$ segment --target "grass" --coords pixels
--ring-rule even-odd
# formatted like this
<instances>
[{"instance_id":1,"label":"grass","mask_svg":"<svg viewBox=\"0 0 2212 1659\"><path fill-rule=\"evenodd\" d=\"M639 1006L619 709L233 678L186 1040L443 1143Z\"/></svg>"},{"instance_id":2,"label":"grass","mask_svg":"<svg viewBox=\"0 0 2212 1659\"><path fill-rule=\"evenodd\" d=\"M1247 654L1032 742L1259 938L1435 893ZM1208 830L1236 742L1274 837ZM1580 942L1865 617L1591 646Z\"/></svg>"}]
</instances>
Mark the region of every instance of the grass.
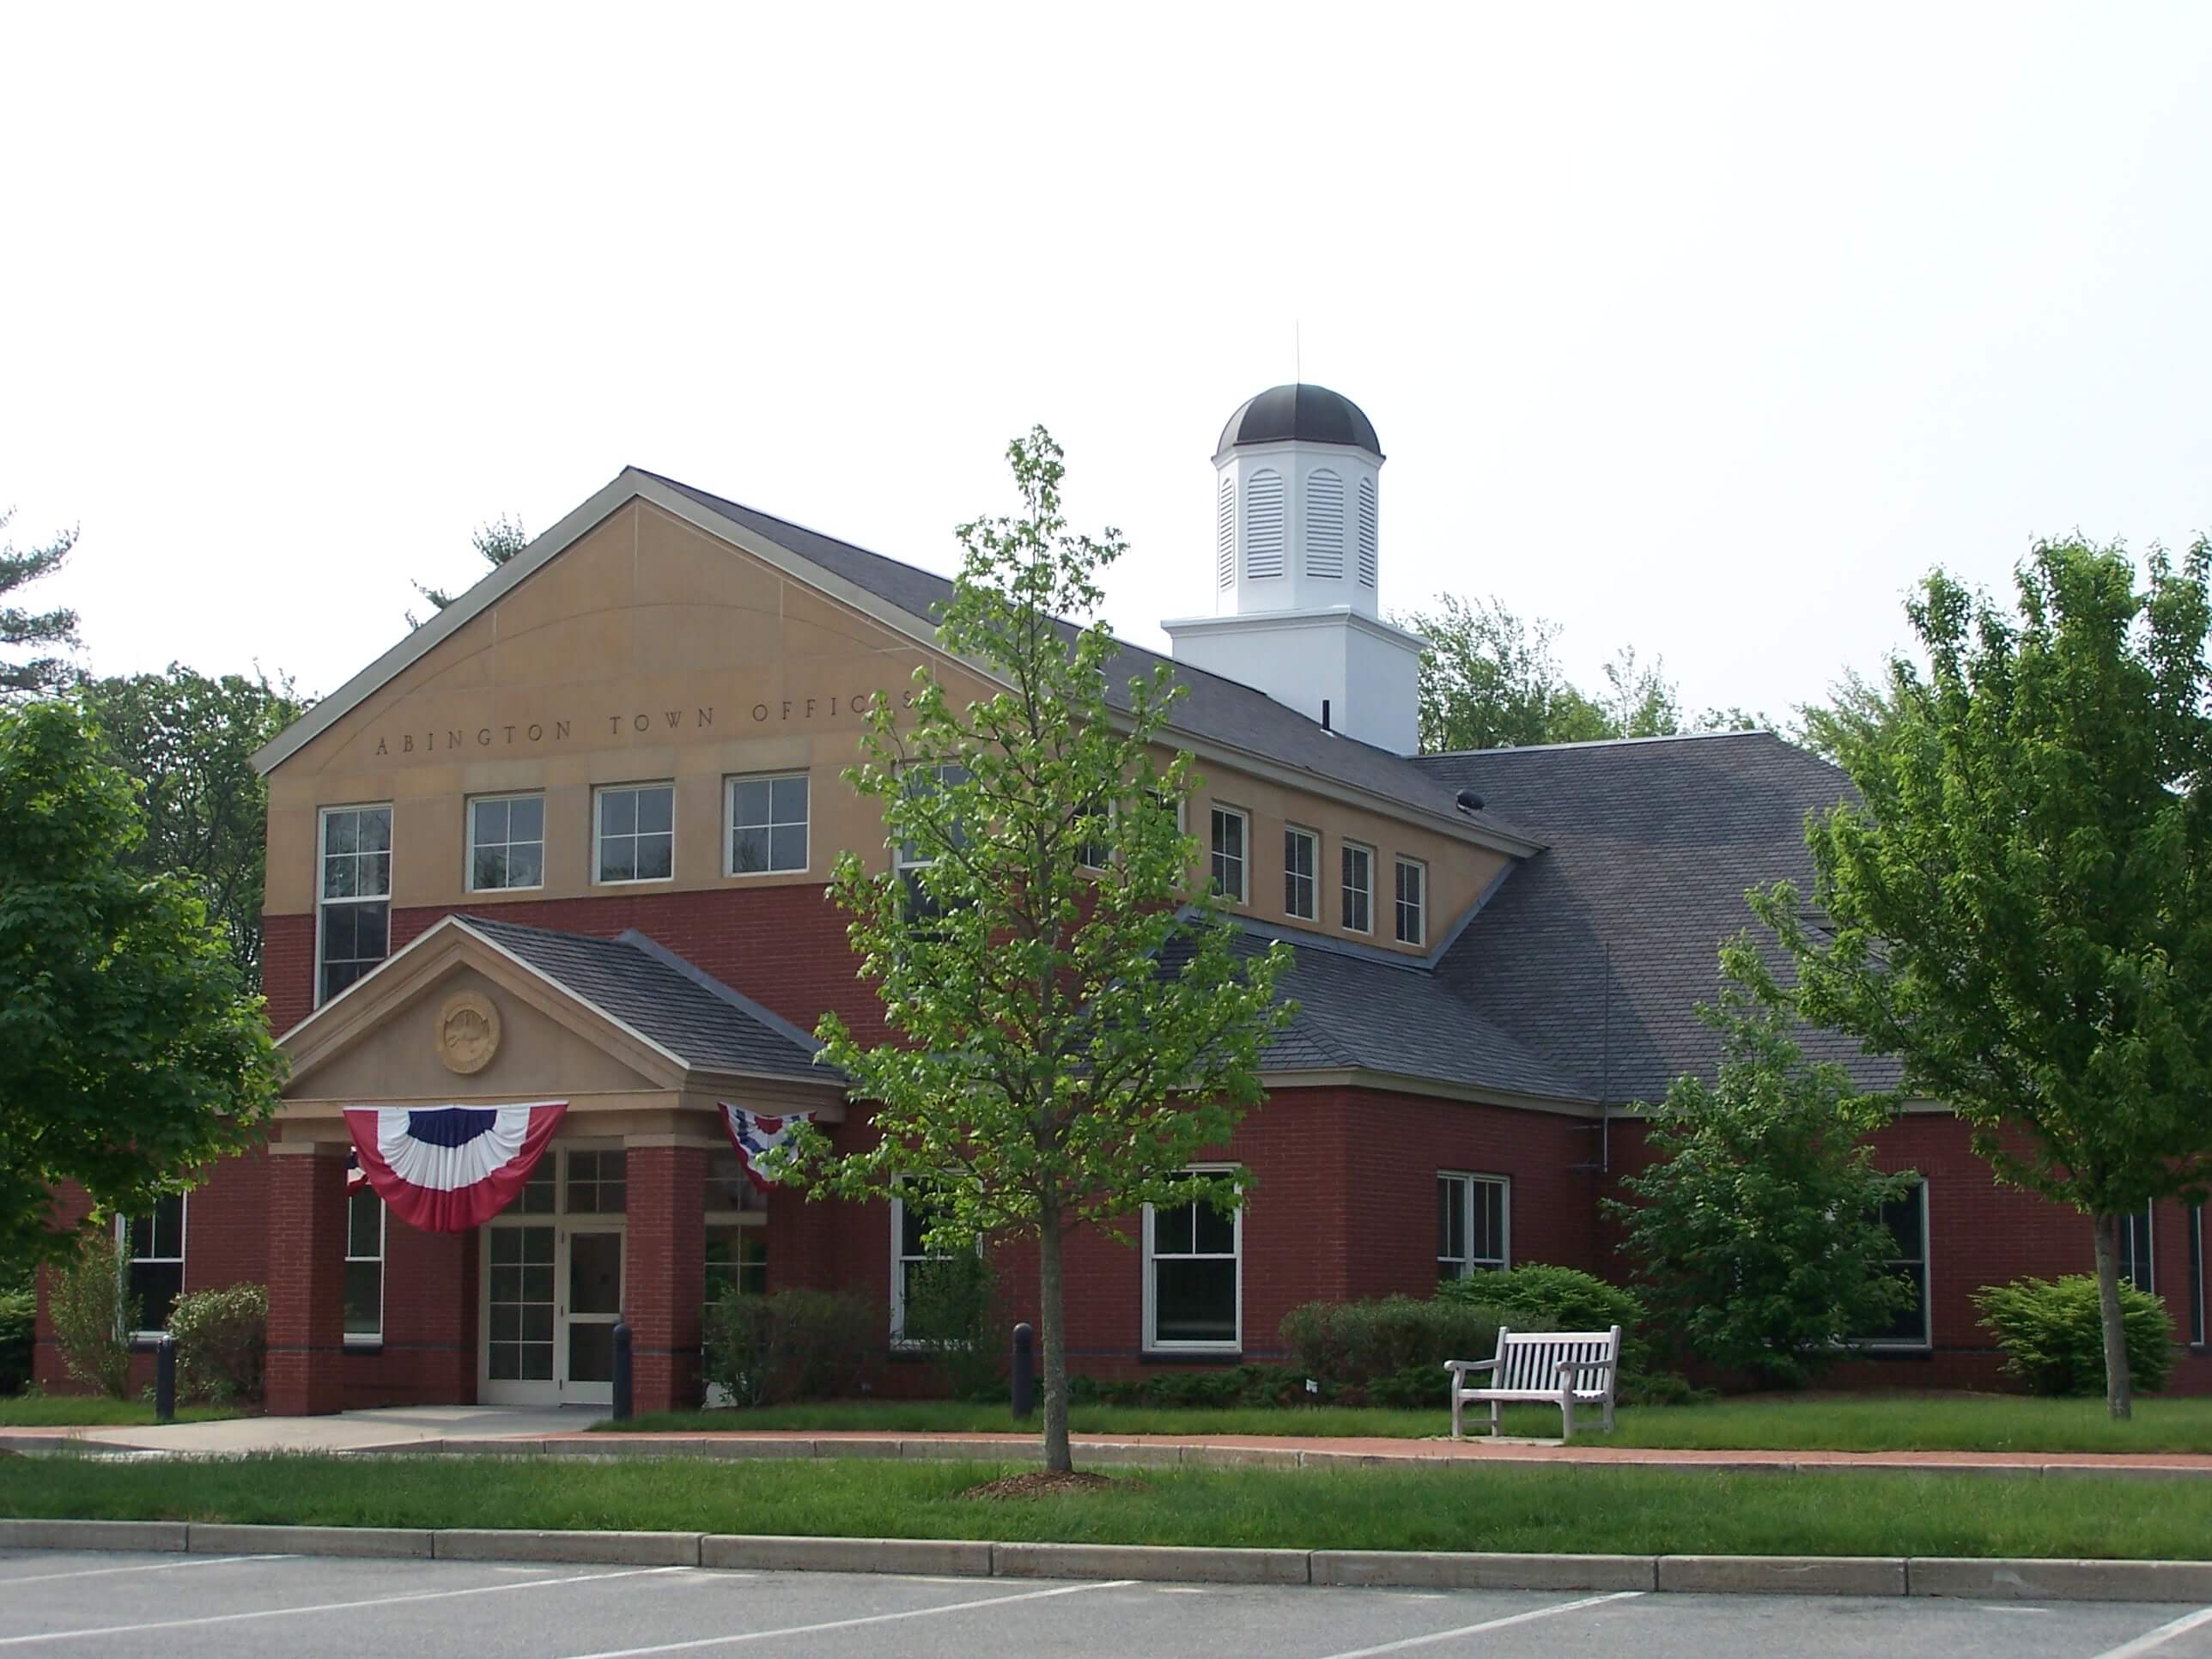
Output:
<instances>
[{"instance_id":1,"label":"grass","mask_svg":"<svg viewBox=\"0 0 2212 1659\"><path fill-rule=\"evenodd\" d=\"M2012 1395L1953 1394L1766 1397L1688 1406L1622 1407L1612 1437L1597 1435L1591 1419L1578 1414L1578 1438L1624 1447L1714 1449L1942 1450L2047 1453L2212 1452L2212 1398L2138 1400L2131 1421L2113 1423L2100 1400L2054 1400ZM1243 1436L1425 1437L1449 1433L1449 1412L1333 1407L1195 1409L1093 1405L1075 1407L1070 1416L1073 1432L1104 1436ZM599 1424L607 1431L777 1431L914 1433L1010 1431L1019 1428L1004 1407L922 1401L833 1403L646 1415L624 1425ZM1560 1419L1555 1409L1513 1408L1505 1414L1508 1434L1556 1437Z\"/></svg>"},{"instance_id":2,"label":"grass","mask_svg":"<svg viewBox=\"0 0 2212 1659\"><path fill-rule=\"evenodd\" d=\"M155 1419L152 1402L137 1400L118 1401L103 1396L28 1394L0 1397L0 1429L56 1426L121 1426L151 1425ZM179 1421L215 1420L242 1415L235 1407L180 1406L176 1414Z\"/></svg>"},{"instance_id":3,"label":"grass","mask_svg":"<svg viewBox=\"0 0 2212 1659\"><path fill-rule=\"evenodd\" d=\"M1118 1474L1107 1489L1003 1503L962 1498L966 1488L1007 1472L1005 1465L887 1461L528 1460L265 1455L226 1461L121 1462L82 1456L0 1458L0 1515L376 1526L709 1530L714 1532L1393 1549L2202 1559L2212 1551L2212 1482L2017 1479L1905 1474L1741 1475L1595 1468L1301 1471L1171 1469Z\"/></svg>"}]
</instances>

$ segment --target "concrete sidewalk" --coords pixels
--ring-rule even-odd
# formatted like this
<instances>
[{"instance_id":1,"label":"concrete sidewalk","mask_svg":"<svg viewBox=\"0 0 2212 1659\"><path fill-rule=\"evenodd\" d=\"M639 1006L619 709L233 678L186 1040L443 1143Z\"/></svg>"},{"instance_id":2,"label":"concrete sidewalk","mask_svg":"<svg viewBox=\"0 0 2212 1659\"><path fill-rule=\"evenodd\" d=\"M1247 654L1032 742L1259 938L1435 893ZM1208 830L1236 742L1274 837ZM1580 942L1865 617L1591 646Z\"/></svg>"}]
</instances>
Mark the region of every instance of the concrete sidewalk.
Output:
<instances>
[{"instance_id":1,"label":"concrete sidewalk","mask_svg":"<svg viewBox=\"0 0 2212 1659\"><path fill-rule=\"evenodd\" d=\"M507 1455L702 1456L733 1459L870 1457L1028 1461L1039 1454L1034 1433L736 1432L638 1433L589 1432L605 1409L422 1407L362 1411L318 1418L244 1418L161 1426L28 1429L0 1431L0 1449L48 1451L73 1442L89 1450L219 1455L271 1451L349 1453L452 1451ZM2094 1475L2166 1479L2212 1477L2212 1455L1667 1449L1612 1446L1594 1437L1566 1445L1553 1441L1432 1438L1073 1435L1078 1459L1095 1466L1318 1468L1370 1467L1592 1467L1787 1473L1839 1471L1973 1474L2021 1478Z\"/></svg>"}]
</instances>

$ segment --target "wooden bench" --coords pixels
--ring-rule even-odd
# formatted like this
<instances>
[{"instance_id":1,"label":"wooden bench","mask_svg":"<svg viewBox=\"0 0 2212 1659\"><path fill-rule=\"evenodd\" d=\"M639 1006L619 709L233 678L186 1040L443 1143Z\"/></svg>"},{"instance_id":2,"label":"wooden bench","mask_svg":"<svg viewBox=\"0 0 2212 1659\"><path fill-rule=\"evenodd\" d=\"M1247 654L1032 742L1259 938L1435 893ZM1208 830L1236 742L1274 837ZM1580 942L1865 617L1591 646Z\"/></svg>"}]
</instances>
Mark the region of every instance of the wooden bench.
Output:
<instances>
[{"instance_id":1,"label":"wooden bench","mask_svg":"<svg viewBox=\"0 0 2212 1659\"><path fill-rule=\"evenodd\" d=\"M1445 1362L1449 1373L1453 1439L1462 1438L1462 1407L1469 1401L1490 1403L1492 1436L1500 1433L1501 1407L1506 1401L1558 1404L1562 1413L1562 1440L1571 1440L1576 1406L1602 1406L1604 1431L1614 1428L1614 1395L1623 1328L1614 1326L1607 1332L1516 1333L1501 1327L1495 1358L1481 1362L1458 1360ZM1493 1376L1490 1386L1468 1386L1468 1374L1486 1372Z\"/></svg>"}]
</instances>

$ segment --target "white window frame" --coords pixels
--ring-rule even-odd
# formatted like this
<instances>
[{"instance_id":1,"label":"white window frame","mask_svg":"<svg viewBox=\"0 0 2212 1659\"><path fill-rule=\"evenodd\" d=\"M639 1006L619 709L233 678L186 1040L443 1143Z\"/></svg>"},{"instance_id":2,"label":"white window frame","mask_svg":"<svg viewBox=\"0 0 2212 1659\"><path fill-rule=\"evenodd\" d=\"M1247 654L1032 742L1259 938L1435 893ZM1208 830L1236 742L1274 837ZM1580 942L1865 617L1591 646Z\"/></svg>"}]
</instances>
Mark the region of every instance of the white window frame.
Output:
<instances>
[{"instance_id":1,"label":"white window frame","mask_svg":"<svg viewBox=\"0 0 2212 1659\"><path fill-rule=\"evenodd\" d=\"M1376 849L1370 845L1347 840L1340 843L1340 924L1343 931L1370 938L1374 933ZM1350 906L1345 902L1345 896L1352 884L1343 878L1343 860L1354 854L1364 854L1365 862L1365 883L1364 890L1366 908L1366 927L1354 926L1350 918Z\"/></svg>"},{"instance_id":2,"label":"white window frame","mask_svg":"<svg viewBox=\"0 0 2212 1659\"><path fill-rule=\"evenodd\" d=\"M471 894L491 894L542 891L545 885L545 853L551 826L545 809L546 797L544 790L493 792L464 798L464 834L463 838L465 890ZM476 879L476 808L480 805L533 799L540 803L539 878L538 883L478 887ZM529 842L516 842L511 839L498 844L507 848Z\"/></svg>"},{"instance_id":3,"label":"white window frame","mask_svg":"<svg viewBox=\"0 0 2212 1659\"><path fill-rule=\"evenodd\" d=\"M366 1186L347 1195L346 1231L343 1258L346 1267L374 1260L378 1268L378 1298L376 1328L374 1332L345 1331L342 1341L349 1346L380 1346L383 1341L388 1278L386 1261L389 1211L382 1200ZM356 1255L353 1247L351 1208L355 1202L365 1196L375 1203L377 1214L376 1254L373 1256Z\"/></svg>"},{"instance_id":4,"label":"white window frame","mask_svg":"<svg viewBox=\"0 0 2212 1659\"><path fill-rule=\"evenodd\" d=\"M1322 885L1323 838L1319 831L1293 823L1285 824L1285 884L1284 908L1286 916L1308 921L1319 921L1319 896ZM1291 881L1295 878L1290 855L1290 843L1293 838L1304 840L1310 851L1310 868L1307 877L1310 906L1304 911L1295 908L1291 902Z\"/></svg>"},{"instance_id":5,"label":"white window frame","mask_svg":"<svg viewBox=\"0 0 2212 1659\"><path fill-rule=\"evenodd\" d=\"M722 872L726 878L743 879L806 873L811 867L811 818L814 799L811 771L804 768L770 772L733 774L724 778ZM738 787L743 783L763 783L769 786L769 818L763 827L769 832L770 865L761 870L741 870L736 867L735 839L739 828L736 810ZM804 860L797 866L777 866L773 864L774 831L777 827L790 828L792 823L774 817L774 784L778 781L801 781L806 784L806 818L799 825L804 835Z\"/></svg>"},{"instance_id":6,"label":"white window frame","mask_svg":"<svg viewBox=\"0 0 2212 1659\"><path fill-rule=\"evenodd\" d=\"M902 1249L906 1204L902 1196L894 1194L890 1200L890 1341L893 1348L902 1351L915 1350L923 1346L904 1336L906 1313L905 1268L908 1264L951 1260L950 1252L930 1250L925 1237L921 1254L908 1256Z\"/></svg>"},{"instance_id":7,"label":"white window frame","mask_svg":"<svg viewBox=\"0 0 2212 1659\"><path fill-rule=\"evenodd\" d=\"M2131 1284L2136 1283L2124 1270L2124 1264L2130 1254L2139 1255L2148 1282L2136 1286L2150 1294L2156 1294L2154 1203L2147 1202L2139 1214L2123 1215L2118 1218L2123 1237L2138 1221L2142 1230L2142 1249L2132 1254L2122 1249L2120 1261L2122 1281Z\"/></svg>"},{"instance_id":8,"label":"white window frame","mask_svg":"<svg viewBox=\"0 0 2212 1659\"><path fill-rule=\"evenodd\" d=\"M1439 1186L1449 1183L1457 1188L1453 1200L1459 1208L1459 1222L1467 1243L1468 1255L1457 1258L1443 1254L1443 1239L1438 1239L1438 1279L1471 1277L1479 1273L1510 1270L1511 1264L1512 1201L1510 1176L1468 1170L1438 1170L1436 1178ZM1496 1190L1499 1215L1500 1255L1495 1259L1476 1254L1477 1241L1474 1217L1474 1195L1478 1186Z\"/></svg>"},{"instance_id":9,"label":"white window frame","mask_svg":"<svg viewBox=\"0 0 2212 1659\"><path fill-rule=\"evenodd\" d=\"M1080 871L1091 873L1105 873L1114 857L1110 839L1103 842L1082 840L1079 836L1076 847L1077 868ZM1085 817L1103 818L1109 824L1117 817L1116 803L1109 799L1099 807L1079 808L1074 816L1076 822ZM1096 862L1085 855L1095 852L1100 853L1101 856Z\"/></svg>"},{"instance_id":10,"label":"white window frame","mask_svg":"<svg viewBox=\"0 0 2212 1659\"><path fill-rule=\"evenodd\" d=\"M908 874L933 866L939 855L909 856L908 844L902 836L890 841L893 873L903 884ZM942 785L948 773L966 773L967 769L958 762L914 763L899 768L900 774L924 771L933 774ZM911 890L927 903L927 898L917 881Z\"/></svg>"},{"instance_id":11,"label":"white window frame","mask_svg":"<svg viewBox=\"0 0 2212 1659\"><path fill-rule=\"evenodd\" d=\"M314 1006L320 1007L328 999L325 994L326 912L331 907L351 907L380 902L386 906L386 954L378 961L388 960L391 954L392 866L396 853L392 806L389 801L322 806L318 809L313 878L315 897L315 953L313 989ZM328 851L328 821L334 814L374 812L385 813L386 835L385 890L381 895L329 897L324 893L327 880L326 861L332 856ZM358 854L337 854L356 859Z\"/></svg>"},{"instance_id":12,"label":"white window frame","mask_svg":"<svg viewBox=\"0 0 2212 1659\"><path fill-rule=\"evenodd\" d=\"M1920 1233L1918 1263L1922 1285L1921 1334L1918 1340L1887 1338L1860 1339L1853 1346L1872 1352L1916 1352L1932 1350L1934 1279L1930 1249L1932 1193L1924 1175L1916 1181ZM1911 1258L1885 1258L1885 1268L1893 1270L1911 1264Z\"/></svg>"},{"instance_id":13,"label":"white window frame","mask_svg":"<svg viewBox=\"0 0 2212 1659\"><path fill-rule=\"evenodd\" d=\"M1233 805L1217 802L1210 804L1207 848L1207 876L1210 889L1226 902L1238 908L1248 908L1251 902L1252 823L1250 812ZM1232 855L1222 852L1218 842L1226 820L1235 820L1239 828L1241 852ZM1224 860L1234 856L1239 884L1233 894L1219 884L1216 868L1217 860Z\"/></svg>"},{"instance_id":14,"label":"white window frame","mask_svg":"<svg viewBox=\"0 0 2212 1659\"><path fill-rule=\"evenodd\" d=\"M592 885L607 887L665 884L674 882L676 873L677 837L676 786L673 780L664 779L594 786L592 793ZM641 792L659 789L667 790L670 799L670 866L667 876L619 878L605 877L602 856L604 836L604 803L608 794ZM643 834L656 833L633 831L629 838L635 842Z\"/></svg>"},{"instance_id":15,"label":"white window frame","mask_svg":"<svg viewBox=\"0 0 2212 1659\"><path fill-rule=\"evenodd\" d=\"M1145 1352L1237 1354L1243 1352L1243 1260L1244 1205L1240 1204L1230 1212L1233 1244L1227 1258L1234 1262L1234 1301L1236 1331L1234 1339L1227 1341L1160 1341L1157 1331L1156 1262L1160 1259L1156 1248L1156 1206L1145 1205L1142 1218L1142 1346ZM1221 1254L1194 1252L1172 1255L1167 1260L1224 1260ZM1230 1166L1198 1166L1186 1172L1194 1175L1230 1174Z\"/></svg>"},{"instance_id":16,"label":"white window frame","mask_svg":"<svg viewBox=\"0 0 2212 1659\"><path fill-rule=\"evenodd\" d=\"M126 1320L136 1313L137 1299L130 1292L130 1268L139 1263L175 1264L178 1269L178 1297L186 1293L186 1264L189 1252L190 1194L175 1194L179 1207L177 1255L136 1256L130 1255L130 1223L133 1216L117 1216L114 1224L122 1296L126 1304ZM149 1328L126 1328L123 1334L129 1342L157 1340L166 1334L166 1326Z\"/></svg>"},{"instance_id":17,"label":"white window frame","mask_svg":"<svg viewBox=\"0 0 2212 1659\"><path fill-rule=\"evenodd\" d=\"M1425 861L1401 855L1394 857L1394 938L1401 944L1421 948L1425 943L1426 898L1428 866ZM1413 872L1419 891L1413 904L1416 926L1413 937L1407 937L1404 930L1407 902L1401 894L1407 872Z\"/></svg>"}]
</instances>

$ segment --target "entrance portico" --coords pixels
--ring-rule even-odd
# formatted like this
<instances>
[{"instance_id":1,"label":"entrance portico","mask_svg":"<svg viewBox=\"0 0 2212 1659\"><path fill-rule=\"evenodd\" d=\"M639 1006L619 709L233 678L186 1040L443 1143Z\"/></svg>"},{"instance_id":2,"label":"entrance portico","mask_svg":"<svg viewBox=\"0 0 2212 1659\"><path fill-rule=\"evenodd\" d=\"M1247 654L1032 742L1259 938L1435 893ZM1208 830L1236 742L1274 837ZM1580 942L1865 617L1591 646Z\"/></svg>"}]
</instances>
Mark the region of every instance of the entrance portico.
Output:
<instances>
[{"instance_id":1,"label":"entrance portico","mask_svg":"<svg viewBox=\"0 0 2212 1659\"><path fill-rule=\"evenodd\" d=\"M843 1117L842 1079L815 1063L812 1038L635 933L608 940L451 915L319 1011L283 1039L294 1068L271 1147L269 1402L272 1413L319 1413L342 1408L349 1364L406 1375L410 1396L457 1404L604 1405L611 1400L614 1325L625 1319L631 1329L635 1405L643 1411L694 1404L711 1243L732 1267L757 1256L765 1207L709 1182L714 1164L728 1154L720 1103L834 1122ZM360 1188L347 1194L349 1107L405 1110L559 1103L562 1121L513 1199L479 1225L456 1232L412 1228Z\"/></svg>"}]
</instances>

